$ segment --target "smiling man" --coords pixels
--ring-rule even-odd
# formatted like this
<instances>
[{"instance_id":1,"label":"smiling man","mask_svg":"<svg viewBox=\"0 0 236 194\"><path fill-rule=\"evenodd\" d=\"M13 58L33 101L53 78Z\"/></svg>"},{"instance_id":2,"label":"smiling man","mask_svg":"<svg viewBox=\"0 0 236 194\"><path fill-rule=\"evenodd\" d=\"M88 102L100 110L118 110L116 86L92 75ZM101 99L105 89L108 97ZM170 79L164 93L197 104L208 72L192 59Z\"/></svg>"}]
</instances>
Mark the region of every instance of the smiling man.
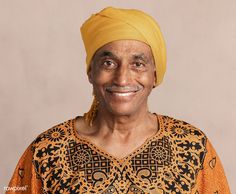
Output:
<instances>
[{"instance_id":1,"label":"smiling man","mask_svg":"<svg viewBox=\"0 0 236 194\"><path fill-rule=\"evenodd\" d=\"M166 53L164 41L158 25L151 17L139 10L118 9L109 7L90 17L81 27L81 31L87 54L87 72L89 81L93 87L94 100L90 110L82 116L80 116L53 127L41 134L29 147L20 159L8 188L27 186L27 190L21 193L101 193L105 194L112 193L122 194L147 193L165 194L169 193L190 194L202 193L207 194L226 194L230 193L221 163L214 149L202 131L192 125L180 120L154 113L150 113L148 109L148 97L152 90L162 82L164 76L166 63Z\"/></svg>"}]
</instances>

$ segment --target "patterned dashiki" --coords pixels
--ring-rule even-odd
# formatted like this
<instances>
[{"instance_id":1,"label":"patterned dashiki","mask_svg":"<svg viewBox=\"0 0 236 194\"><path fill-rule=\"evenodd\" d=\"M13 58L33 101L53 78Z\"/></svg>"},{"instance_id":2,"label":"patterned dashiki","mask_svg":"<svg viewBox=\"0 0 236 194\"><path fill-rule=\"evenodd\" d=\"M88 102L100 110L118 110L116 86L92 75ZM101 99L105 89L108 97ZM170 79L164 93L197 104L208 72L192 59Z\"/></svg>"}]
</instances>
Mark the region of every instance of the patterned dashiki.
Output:
<instances>
[{"instance_id":1,"label":"patterned dashiki","mask_svg":"<svg viewBox=\"0 0 236 194\"><path fill-rule=\"evenodd\" d=\"M39 135L36 139L27 149L19 161L9 185L11 187L27 186L26 191L18 191L17 193L30 193L37 194L41 193L54 194L66 193L73 194L82 194L86 193L103 194L230 194L229 189L222 165L214 149L208 139L202 131L188 123L167 116L157 115L159 126L158 132L146 140L142 145L127 156L122 159L117 158L104 151L85 138L80 136L74 128L75 118L53 127ZM15 193L11 190L6 193Z\"/></svg>"}]
</instances>

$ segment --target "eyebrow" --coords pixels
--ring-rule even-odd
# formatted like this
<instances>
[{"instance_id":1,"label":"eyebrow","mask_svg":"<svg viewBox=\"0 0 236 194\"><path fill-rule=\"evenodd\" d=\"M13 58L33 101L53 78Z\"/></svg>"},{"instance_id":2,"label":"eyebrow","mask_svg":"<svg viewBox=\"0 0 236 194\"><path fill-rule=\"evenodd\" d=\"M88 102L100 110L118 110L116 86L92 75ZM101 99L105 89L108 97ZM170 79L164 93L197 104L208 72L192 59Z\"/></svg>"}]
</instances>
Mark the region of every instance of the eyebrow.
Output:
<instances>
[{"instance_id":1,"label":"eyebrow","mask_svg":"<svg viewBox=\"0 0 236 194\"><path fill-rule=\"evenodd\" d=\"M109 56L108 57L118 58L116 55L109 51L105 51L101 52L98 56L100 58Z\"/></svg>"},{"instance_id":2,"label":"eyebrow","mask_svg":"<svg viewBox=\"0 0 236 194\"><path fill-rule=\"evenodd\" d=\"M140 53L142 54L137 54L133 55L133 59L138 60L142 60L146 62L148 61L148 57L146 57L144 53Z\"/></svg>"},{"instance_id":3,"label":"eyebrow","mask_svg":"<svg viewBox=\"0 0 236 194\"><path fill-rule=\"evenodd\" d=\"M99 53L97 57L100 58L107 57L111 57L117 59L119 58L115 55L115 54L110 51L104 50L106 51L101 51L103 52ZM143 53L139 53L141 54L135 54L131 57L135 60L141 60L145 62L148 62L149 60L149 58Z\"/></svg>"}]
</instances>

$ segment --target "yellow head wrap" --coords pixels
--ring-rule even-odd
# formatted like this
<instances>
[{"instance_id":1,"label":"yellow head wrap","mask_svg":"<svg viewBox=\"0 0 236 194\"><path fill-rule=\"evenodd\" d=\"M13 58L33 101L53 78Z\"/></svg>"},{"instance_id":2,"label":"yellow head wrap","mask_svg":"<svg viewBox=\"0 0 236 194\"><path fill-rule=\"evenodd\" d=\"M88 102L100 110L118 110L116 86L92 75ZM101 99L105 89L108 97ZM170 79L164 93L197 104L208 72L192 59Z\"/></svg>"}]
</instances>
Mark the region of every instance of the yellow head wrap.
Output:
<instances>
[{"instance_id":1,"label":"yellow head wrap","mask_svg":"<svg viewBox=\"0 0 236 194\"><path fill-rule=\"evenodd\" d=\"M155 63L156 68L156 72L157 78L156 85L158 85L162 82L166 69L166 52L165 43L162 34L158 25L152 17L141 11L132 9L119 9L111 7L107 7L98 13L93 15L82 25L81 29L82 39L83 39L87 55L86 59L87 67L87 72L89 72L91 60L96 51L101 47L110 42L118 40L126 40L128 39L141 41L149 45L152 51Z\"/></svg>"},{"instance_id":2,"label":"yellow head wrap","mask_svg":"<svg viewBox=\"0 0 236 194\"><path fill-rule=\"evenodd\" d=\"M165 73L166 67L166 50L164 40L162 34L158 25L155 20L145 13L141 11L132 9L120 9L109 7L104 9L98 13L93 15L83 24L81 28L81 32L85 47L87 55L86 61L87 65L87 72L90 68L90 63L93 56L96 51L101 47L110 42L117 40L122 40L126 39L137 40L141 41L149 45L151 48L155 63L156 67L157 79L156 85L159 85L162 81Z\"/></svg>"}]
</instances>

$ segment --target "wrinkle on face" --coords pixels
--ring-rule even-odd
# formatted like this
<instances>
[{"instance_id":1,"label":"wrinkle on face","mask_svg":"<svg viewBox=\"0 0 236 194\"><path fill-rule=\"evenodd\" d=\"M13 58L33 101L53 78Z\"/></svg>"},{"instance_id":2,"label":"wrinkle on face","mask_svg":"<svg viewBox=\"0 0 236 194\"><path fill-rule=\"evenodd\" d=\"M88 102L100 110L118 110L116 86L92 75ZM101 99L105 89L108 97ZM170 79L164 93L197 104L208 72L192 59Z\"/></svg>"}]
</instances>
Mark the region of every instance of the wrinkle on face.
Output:
<instances>
[{"instance_id":1,"label":"wrinkle on face","mask_svg":"<svg viewBox=\"0 0 236 194\"><path fill-rule=\"evenodd\" d=\"M155 83L156 78L154 61L150 47L146 44L142 42L133 40L121 40L109 43L99 49L95 54L92 61L91 68L89 75L89 81L93 86L95 95L102 105L102 109L106 110L115 114L129 114L136 111L143 109L147 109L147 99ZM120 91L121 90L129 87L130 91L123 92L115 91L118 87ZM139 88L140 90L135 93L127 93L130 92L134 92L134 88ZM106 88L112 88L115 90L109 92Z\"/></svg>"}]
</instances>

